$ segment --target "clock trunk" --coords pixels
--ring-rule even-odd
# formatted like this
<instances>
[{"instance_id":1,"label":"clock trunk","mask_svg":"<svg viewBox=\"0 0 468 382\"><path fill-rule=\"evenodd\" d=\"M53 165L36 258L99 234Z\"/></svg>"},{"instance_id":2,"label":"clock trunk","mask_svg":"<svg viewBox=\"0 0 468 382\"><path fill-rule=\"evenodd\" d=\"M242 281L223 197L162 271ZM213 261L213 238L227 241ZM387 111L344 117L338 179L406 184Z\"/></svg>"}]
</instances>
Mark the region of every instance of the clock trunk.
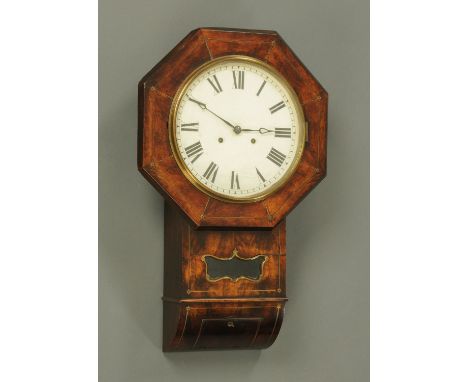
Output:
<instances>
[{"instance_id":1,"label":"clock trunk","mask_svg":"<svg viewBox=\"0 0 468 382\"><path fill-rule=\"evenodd\" d=\"M164 235L165 245L164 272L166 276L164 280L164 340L163 347L164 351L173 351L229 348L262 348L270 346L275 340L281 326L284 308L287 299L285 289L286 255L285 241L286 225L284 220L272 229L197 229L171 202L166 202ZM212 257L213 263L206 261L206 256ZM214 260L222 264L217 265Z\"/></svg>"}]
</instances>

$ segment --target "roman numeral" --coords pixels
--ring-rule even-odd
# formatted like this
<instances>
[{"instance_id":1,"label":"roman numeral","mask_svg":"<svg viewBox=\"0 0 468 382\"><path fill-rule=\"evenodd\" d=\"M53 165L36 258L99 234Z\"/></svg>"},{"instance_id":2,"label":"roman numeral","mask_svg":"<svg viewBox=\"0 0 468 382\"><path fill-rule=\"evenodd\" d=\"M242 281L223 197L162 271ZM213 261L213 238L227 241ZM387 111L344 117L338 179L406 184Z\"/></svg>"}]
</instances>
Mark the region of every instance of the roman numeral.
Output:
<instances>
[{"instance_id":1,"label":"roman numeral","mask_svg":"<svg viewBox=\"0 0 468 382\"><path fill-rule=\"evenodd\" d=\"M258 175L262 181L263 182L265 182L265 179L258 169L256 167L256 171Z\"/></svg>"},{"instance_id":2,"label":"roman numeral","mask_svg":"<svg viewBox=\"0 0 468 382\"><path fill-rule=\"evenodd\" d=\"M286 106L284 102L282 101L278 103L269 108L269 109L271 113L272 114L285 107Z\"/></svg>"},{"instance_id":3,"label":"roman numeral","mask_svg":"<svg viewBox=\"0 0 468 382\"><path fill-rule=\"evenodd\" d=\"M267 154L267 159L268 159L278 166L280 167L283 163L286 158L286 155L285 155L276 149L275 148L271 148L271 149L268 155Z\"/></svg>"},{"instance_id":4,"label":"roman numeral","mask_svg":"<svg viewBox=\"0 0 468 382\"><path fill-rule=\"evenodd\" d=\"M181 131L198 131L198 127L199 123L197 122L193 123L185 123L181 124Z\"/></svg>"},{"instance_id":5,"label":"roman numeral","mask_svg":"<svg viewBox=\"0 0 468 382\"><path fill-rule=\"evenodd\" d=\"M232 74L233 72L234 85L235 89L244 89L244 78L245 72L243 71L233 71Z\"/></svg>"},{"instance_id":6,"label":"roman numeral","mask_svg":"<svg viewBox=\"0 0 468 382\"><path fill-rule=\"evenodd\" d=\"M275 128L275 137L286 138L291 138L291 128Z\"/></svg>"},{"instance_id":7,"label":"roman numeral","mask_svg":"<svg viewBox=\"0 0 468 382\"><path fill-rule=\"evenodd\" d=\"M208 78L207 79L208 81L216 92L217 93L218 93L222 92L222 88L215 74L214 76L213 74L212 79Z\"/></svg>"},{"instance_id":8,"label":"roman numeral","mask_svg":"<svg viewBox=\"0 0 468 382\"><path fill-rule=\"evenodd\" d=\"M238 174L233 171L231 173L231 187L229 188L233 189L235 188L240 189L239 178Z\"/></svg>"},{"instance_id":9,"label":"roman numeral","mask_svg":"<svg viewBox=\"0 0 468 382\"><path fill-rule=\"evenodd\" d=\"M213 162L210 163L210 164L203 175L207 180L210 180L210 176L211 177L211 181L214 183L219 168L218 165Z\"/></svg>"},{"instance_id":10,"label":"roman numeral","mask_svg":"<svg viewBox=\"0 0 468 382\"><path fill-rule=\"evenodd\" d=\"M188 146L184 149L186 153L189 158L193 156L194 157L191 161L191 163L194 163L203 153L203 149L200 142L199 141L189 146Z\"/></svg>"},{"instance_id":11,"label":"roman numeral","mask_svg":"<svg viewBox=\"0 0 468 382\"><path fill-rule=\"evenodd\" d=\"M256 92L256 96L259 96L263 89L266 83L266 80L264 80L257 93Z\"/></svg>"}]
</instances>

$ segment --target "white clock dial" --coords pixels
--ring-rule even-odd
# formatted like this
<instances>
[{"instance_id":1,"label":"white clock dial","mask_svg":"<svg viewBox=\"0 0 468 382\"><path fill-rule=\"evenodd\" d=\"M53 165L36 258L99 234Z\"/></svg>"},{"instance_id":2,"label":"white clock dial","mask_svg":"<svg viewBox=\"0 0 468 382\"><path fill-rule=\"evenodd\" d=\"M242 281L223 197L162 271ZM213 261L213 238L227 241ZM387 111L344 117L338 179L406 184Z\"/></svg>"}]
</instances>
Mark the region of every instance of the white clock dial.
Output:
<instances>
[{"instance_id":1,"label":"white clock dial","mask_svg":"<svg viewBox=\"0 0 468 382\"><path fill-rule=\"evenodd\" d=\"M214 60L197 70L180 89L171 113L171 142L180 166L193 183L204 191L217 197L237 201L246 201L259 199L274 191L283 184L291 174L300 159L304 142L304 124L303 113L296 96L284 79L270 67L257 60L237 56Z\"/></svg>"}]
</instances>

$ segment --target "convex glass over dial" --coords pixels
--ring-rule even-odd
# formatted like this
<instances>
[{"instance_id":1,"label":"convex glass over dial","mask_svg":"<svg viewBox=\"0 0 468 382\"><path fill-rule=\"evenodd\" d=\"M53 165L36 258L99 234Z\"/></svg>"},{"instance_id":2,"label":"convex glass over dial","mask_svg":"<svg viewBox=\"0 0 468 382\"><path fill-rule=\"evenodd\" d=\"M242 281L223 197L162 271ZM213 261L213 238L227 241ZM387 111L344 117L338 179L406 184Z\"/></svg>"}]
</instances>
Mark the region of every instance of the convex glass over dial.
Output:
<instances>
[{"instance_id":1,"label":"convex glass over dial","mask_svg":"<svg viewBox=\"0 0 468 382\"><path fill-rule=\"evenodd\" d=\"M305 125L302 109L296 95L284 78L271 67L258 60L243 56L228 56L213 60L198 69L188 77L177 93L172 106L170 120L171 145L179 165L184 173L194 185L203 191L218 198L233 201L251 201L260 199L275 191L284 184L293 172L301 156L305 138Z\"/></svg>"}]
</instances>

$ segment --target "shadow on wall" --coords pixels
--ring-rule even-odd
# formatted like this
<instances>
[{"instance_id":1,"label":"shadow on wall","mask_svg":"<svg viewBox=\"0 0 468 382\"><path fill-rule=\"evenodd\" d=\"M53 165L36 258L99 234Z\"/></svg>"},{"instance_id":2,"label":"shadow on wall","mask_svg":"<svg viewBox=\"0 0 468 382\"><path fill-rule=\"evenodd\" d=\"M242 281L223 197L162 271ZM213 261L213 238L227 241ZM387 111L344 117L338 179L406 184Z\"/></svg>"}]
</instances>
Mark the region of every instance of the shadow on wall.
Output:
<instances>
[{"instance_id":1,"label":"shadow on wall","mask_svg":"<svg viewBox=\"0 0 468 382\"><path fill-rule=\"evenodd\" d=\"M235 26L239 28L254 27L249 4L233 3L226 13L226 21L215 17L207 24L205 14L194 11L205 5L208 10L209 1L196 3L174 2L171 6L171 15L177 19L177 27L168 29L151 21L154 6L148 4L148 12L140 9L142 21L131 26L142 36L136 41L148 41L148 35L154 36L154 45L126 44L127 51L122 52L117 43L112 54L118 57L134 57L134 61L116 63L121 69L121 76L111 78L102 73L103 83L112 85L114 102L108 100L100 122L100 133L105 146L100 152L101 163L100 168L100 270L107 294L111 294L154 346L156 352L162 352L162 315L163 275L163 199L138 172L136 163L137 131L137 82L180 41L192 30L204 26ZM262 352L258 350L227 350L184 353L165 353L164 357L176 368L182 366L190 368L208 359L222 361L226 371L236 372L242 363L242 375L248 374L255 366ZM242 20L242 25L233 25L229 20ZM112 26L121 29L121 24Z\"/></svg>"},{"instance_id":2,"label":"shadow on wall","mask_svg":"<svg viewBox=\"0 0 468 382\"><path fill-rule=\"evenodd\" d=\"M160 298L162 294L163 244L163 205L162 198L144 179L137 171L136 155L137 141L137 88L135 83L132 93L126 94L126 100L115 107L103 116L100 125L105 132L106 147L100 149L100 211L99 215L100 295L106 295L101 304L112 298L112 309L122 308L125 314L131 317L149 340L161 350L161 339L162 306Z\"/></svg>"}]
</instances>

